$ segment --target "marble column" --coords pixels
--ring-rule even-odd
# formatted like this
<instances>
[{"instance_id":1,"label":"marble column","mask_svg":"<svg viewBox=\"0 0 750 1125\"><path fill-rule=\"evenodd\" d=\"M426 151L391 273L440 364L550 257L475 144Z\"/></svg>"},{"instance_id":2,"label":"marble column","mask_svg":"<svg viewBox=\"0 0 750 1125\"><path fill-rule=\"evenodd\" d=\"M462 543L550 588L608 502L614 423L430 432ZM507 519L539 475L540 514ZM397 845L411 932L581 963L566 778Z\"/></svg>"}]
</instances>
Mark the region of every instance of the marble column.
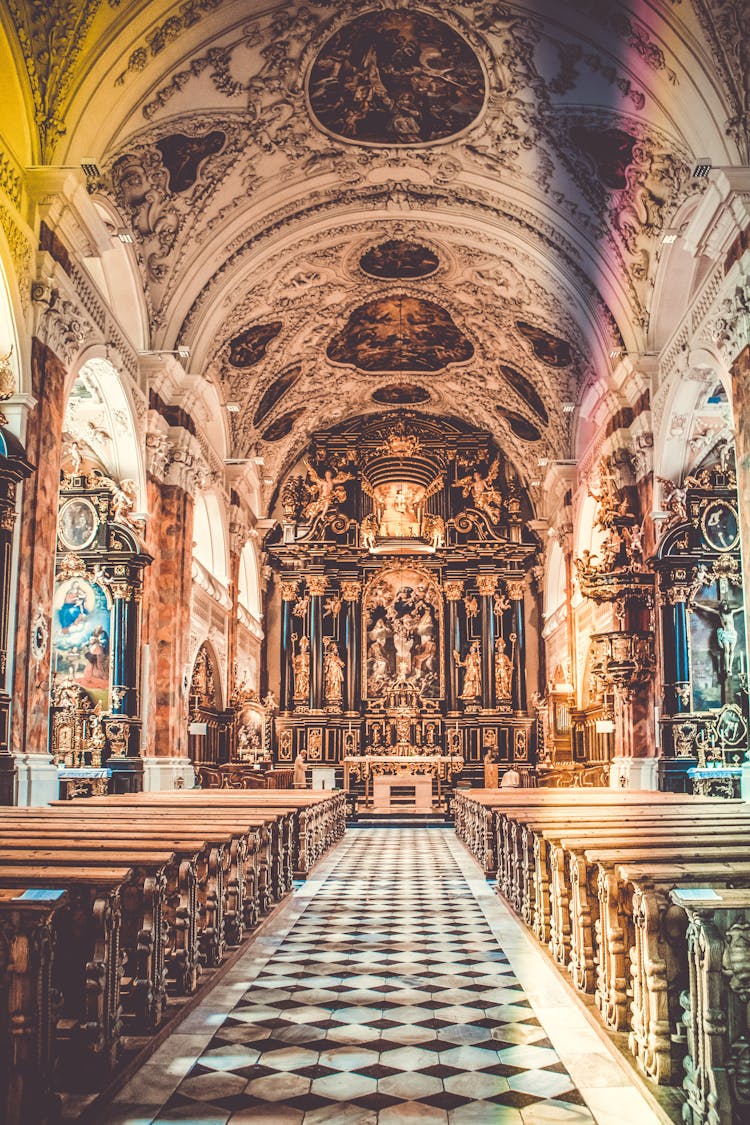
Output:
<instances>
[{"instance_id":1,"label":"marble column","mask_svg":"<svg viewBox=\"0 0 750 1125\"><path fill-rule=\"evenodd\" d=\"M15 759L10 750L9 739L9 728L11 700L8 690L8 674L9 626L12 604L12 594L11 583L13 575L13 532L16 520L16 492L18 484L33 472L33 467L26 461L24 450L16 438L8 431L3 428L0 432L0 805L13 805L15 798L17 770ZM5 420L0 413L0 421Z\"/></svg>"},{"instance_id":2,"label":"marble column","mask_svg":"<svg viewBox=\"0 0 750 1125\"><path fill-rule=\"evenodd\" d=\"M447 605L447 637L445 647L445 666L447 711L454 714L458 709L459 687L458 669L453 656L454 650L461 653L462 641L458 606L463 596L464 580L446 580L443 587Z\"/></svg>"},{"instance_id":3,"label":"marble column","mask_svg":"<svg viewBox=\"0 0 750 1125\"><path fill-rule=\"evenodd\" d=\"M307 577L307 586L310 597L309 620L311 659L311 710L316 711L322 710L324 705L323 692L323 661L324 655L322 625L322 599L328 583L327 575L312 575Z\"/></svg>"},{"instance_id":4,"label":"marble column","mask_svg":"<svg viewBox=\"0 0 750 1125\"><path fill-rule=\"evenodd\" d=\"M39 469L23 485L20 526L10 745L18 768L17 803L24 805L41 805L57 798L59 789L56 769L49 753L50 672L51 653L50 638L55 567L62 426L65 402L66 364L37 337L32 339L31 360L32 392L38 404L28 417L26 449L27 460Z\"/></svg>"},{"instance_id":5,"label":"marble column","mask_svg":"<svg viewBox=\"0 0 750 1125\"><path fill-rule=\"evenodd\" d=\"M149 520L147 544L154 563L147 573L144 585L144 640L149 652L148 683L149 715L144 717L144 788L172 788L177 781L186 786L194 784L188 749L188 715L190 664L190 617L191 611L194 499L191 491L195 484L194 476L177 467L177 472L161 478L148 475Z\"/></svg>"},{"instance_id":6,"label":"marble column","mask_svg":"<svg viewBox=\"0 0 750 1125\"><path fill-rule=\"evenodd\" d=\"M361 636L359 604L362 588L361 582L357 581L341 580L341 594L346 607L344 622L344 642L346 653L345 709L347 713L359 715L359 706L361 698Z\"/></svg>"},{"instance_id":7,"label":"marble column","mask_svg":"<svg viewBox=\"0 0 750 1125\"><path fill-rule=\"evenodd\" d=\"M746 345L731 365L732 401L734 418L738 503L743 573L745 636L750 644L750 345ZM745 667L748 667L747 656L745 652ZM745 317L746 326L750 317Z\"/></svg>"},{"instance_id":8,"label":"marble column","mask_svg":"<svg viewBox=\"0 0 750 1125\"><path fill-rule=\"evenodd\" d=\"M513 645L513 662L514 666L512 692L512 708L518 713L524 713L526 709L525 650L525 635L524 602L525 584L524 580L508 580L507 585L508 595L511 605L511 625L510 638Z\"/></svg>"},{"instance_id":9,"label":"marble column","mask_svg":"<svg viewBox=\"0 0 750 1125\"><path fill-rule=\"evenodd\" d=\"M662 646L664 665L665 706L668 714L688 713L691 709L690 690L690 670L687 604L690 593L690 586L677 584L669 587L666 591L666 602L662 608Z\"/></svg>"},{"instance_id":10,"label":"marble column","mask_svg":"<svg viewBox=\"0 0 750 1125\"><path fill-rule=\"evenodd\" d=\"M287 714L291 713L293 706L292 696L293 690L292 657L292 635L293 631L292 614L293 605L296 601L299 581L283 579L280 584L281 604L280 663L280 709L282 713Z\"/></svg>"},{"instance_id":11,"label":"marble column","mask_svg":"<svg viewBox=\"0 0 750 1125\"><path fill-rule=\"evenodd\" d=\"M477 588L481 598L482 646L482 709L493 709L496 705L496 686L494 682L495 622L493 599L498 583L498 576L489 574L479 574L476 579Z\"/></svg>"}]
</instances>

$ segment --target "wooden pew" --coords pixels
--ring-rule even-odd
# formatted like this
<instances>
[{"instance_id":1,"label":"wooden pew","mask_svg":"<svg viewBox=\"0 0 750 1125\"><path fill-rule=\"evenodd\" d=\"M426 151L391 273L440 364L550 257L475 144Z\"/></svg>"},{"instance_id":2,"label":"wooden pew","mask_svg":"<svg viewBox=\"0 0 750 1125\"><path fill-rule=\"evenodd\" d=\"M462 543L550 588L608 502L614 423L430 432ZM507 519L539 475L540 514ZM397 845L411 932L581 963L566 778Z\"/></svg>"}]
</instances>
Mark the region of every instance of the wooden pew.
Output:
<instances>
[{"instance_id":1,"label":"wooden pew","mask_svg":"<svg viewBox=\"0 0 750 1125\"><path fill-rule=\"evenodd\" d=\"M747 1080L747 1046L750 1035L748 1024L748 996L750 973L750 890L715 889L710 886L702 890L682 887L672 890L672 901L686 914L688 921L687 935L689 988L683 993L683 1022L687 1035L687 1054L683 1087L687 1096L682 1118L685 1125L735 1125L750 1120L750 1091Z\"/></svg>"},{"instance_id":2,"label":"wooden pew","mask_svg":"<svg viewBox=\"0 0 750 1125\"><path fill-rule=\"evenodd\" d=\"M8 1125L26 1125L30 1122L46 1122L57 1117L60 1106L53 1090L54 1045L53 1040L53 949L56 938L56 918L68 905L67 894L61 891L29 901L27 889L23 886L0 889L0 1045L0 1118Z\"/></svg>"}]
</instances>

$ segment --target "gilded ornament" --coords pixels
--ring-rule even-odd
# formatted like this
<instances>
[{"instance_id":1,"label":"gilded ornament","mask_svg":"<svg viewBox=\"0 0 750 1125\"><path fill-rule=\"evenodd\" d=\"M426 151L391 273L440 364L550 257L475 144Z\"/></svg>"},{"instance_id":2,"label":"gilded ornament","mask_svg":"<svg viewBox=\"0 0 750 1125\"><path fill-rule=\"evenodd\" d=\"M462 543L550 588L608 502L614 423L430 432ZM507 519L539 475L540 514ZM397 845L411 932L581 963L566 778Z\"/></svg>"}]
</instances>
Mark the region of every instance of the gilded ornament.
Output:
<instances>
[{"instance_id":1,"label":"gilded ornament","mask_svg":"<svg viewBox=\"0 0 750 1125\"><path fill-rule=\"evenodd\" d=\"M355 602L361 597L362 586L361 582L345 580L341 582L341 593L345 602Z\"/></svg>"},{"instance_id":2,"label":"gilded ornament","mask_svg":"<svg viewBox=\"0 0 750 1125\"><path fill-rule=\"evenodd\" d=\"M282 580L280 586L281 599L286 602L295 601L297 597L297 593L299 585L299 580Z\"/></svg>"},{"instance_id":3,"label":"gilded ornament","mask_svg":"<svg viewBox=\"0 0 750 1125\"><path fill-rule=\"evenodd\" d=\"M457 602L462 599L464 584L463 580L448 580L443 583L443 588L446 600L450 602Z\"/></svg>"},{"instance_id":4,"label":"gilded ornament","mask_svg":"<svg viewBox=\"0 0 750 1125\"><path fill-rule=\"evenodd\" d=\"M307 576L307 584L308 590L311 596L318 597L324 594L328 584L328 578L324 575Z\"/></svg>"},{"instance_id":5,"label":"gilded ornament","mask_svg":"<svg viewBox=\"0 0 750 1125\"><path fill-rule=\"evenodd\" d=\"M498 582L498 575L487 575L479 574L476 579L476 584L480 595L484 597L490 597L495 593Z\"/></svg>"}]
</instances>

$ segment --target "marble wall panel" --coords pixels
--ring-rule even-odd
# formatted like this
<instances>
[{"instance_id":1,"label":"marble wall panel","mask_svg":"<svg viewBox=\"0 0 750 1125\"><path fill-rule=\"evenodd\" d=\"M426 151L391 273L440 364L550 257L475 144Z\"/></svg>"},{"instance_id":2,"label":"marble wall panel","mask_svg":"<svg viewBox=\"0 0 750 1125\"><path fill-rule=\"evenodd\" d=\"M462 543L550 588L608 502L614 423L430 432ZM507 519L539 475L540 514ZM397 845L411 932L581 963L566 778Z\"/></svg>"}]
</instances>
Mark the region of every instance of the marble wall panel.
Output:
<instances>
[{"instance_id":1,"label":"marble wall panel","mask_svg":"<svg viewBox=\"0 0 750 1125\"><path fill-rule=\"evenodd\" d=\"M145 574L143 603L144 617L144 641L149 647L148 715L144 717L144 753L151 756L186 757L188 753L187 714L189 697L183 687L189 656L191 587L192 583L193 495L176 485L166 485L149 477L148 488L150 518L148 548L155 561Z\"/></svg>"},{"instance_id":2,"label":"marble wall panel","mask_svg":"<svg viewBox=\"0 0 750 1125\"><path fill-rule=\"evenodd\" d=\"M27 458L37 470L23 485L20 531L11 740L13 753L43 753L48 747L50 668L49 634L55 566L56 533L66 369L61 360L44 344L34 337L31 356L32 392L38 403L29 418L27 430ZM46 645L31 643L34 632L40 641L46 630Z\"/></svg>"}]
</instances>

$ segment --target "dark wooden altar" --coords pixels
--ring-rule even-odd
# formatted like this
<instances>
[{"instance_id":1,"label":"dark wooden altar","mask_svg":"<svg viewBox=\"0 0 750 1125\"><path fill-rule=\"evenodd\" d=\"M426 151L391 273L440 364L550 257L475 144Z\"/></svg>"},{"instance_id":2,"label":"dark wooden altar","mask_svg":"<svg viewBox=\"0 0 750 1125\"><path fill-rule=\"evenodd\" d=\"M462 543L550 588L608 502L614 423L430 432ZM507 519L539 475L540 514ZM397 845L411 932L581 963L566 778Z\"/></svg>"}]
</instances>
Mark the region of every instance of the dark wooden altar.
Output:
<instances>
[{"instance_id":1,"label":"dark wooden altar","mask_svg":"<svg viewBox=\"0 0 750 1125\"><path fill-rule=\"evenodd\" d=\"M290 765L301 751L308 765L338 765L345 757L363 754L460 754L467 766L468 779L488 754L504 767L534 763L536 722L526 709L529 690L535 689L538 658L536 630L529 643L527 624L536 607L527 574L535 561L538 543L528 524L532 512L527 496L512 469L484 432L404 412L363 418L334 430L315 434L307 458L285 479L276 506L278 521L265 543L276 578L274 593L280 624L278 683L279 711L275 721L274 761Z\"/></svg>"}]
</instances>

